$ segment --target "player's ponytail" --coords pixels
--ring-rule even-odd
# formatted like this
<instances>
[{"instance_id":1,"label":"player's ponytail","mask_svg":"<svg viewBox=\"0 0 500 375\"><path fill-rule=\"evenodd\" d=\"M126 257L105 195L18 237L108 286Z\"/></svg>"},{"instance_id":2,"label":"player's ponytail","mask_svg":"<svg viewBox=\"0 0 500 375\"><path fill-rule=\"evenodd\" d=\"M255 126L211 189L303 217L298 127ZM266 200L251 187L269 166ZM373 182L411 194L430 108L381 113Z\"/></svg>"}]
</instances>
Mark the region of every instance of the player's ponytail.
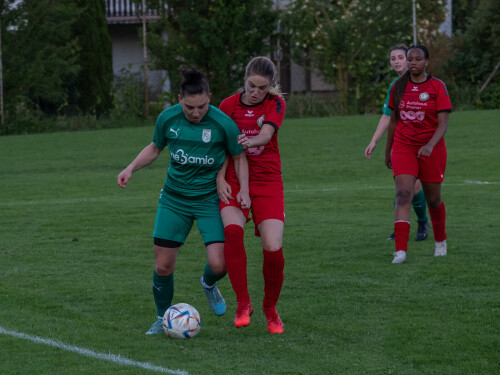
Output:
<instances>
[{"instance_id":1,"label":"player's ponytail","mask_svg":"<svg viewBox=\"0 0 500 375\"><path fill-rule=\"evenodd\" d=\"M395 115L396 119L399 119L399 109L404 92L410 76L410 71L406 71L394 84L395 87L394 92L394 105Z\"/></svg>"},{"instance_id":2,"label":"player's ponytail","mask_svg":"<svg viewBox=\"0 0 500 375\"><path fill-rule=\"evenodd\" d=\"M194 95L203 94L210 95L210 90L208 82L204 77L202 73L195 69L191 69L182 71L183 79L181 83L180 93L180 97L183 98L187 95Z\"/></svg>"},{"instance_id":3,"label":"player's ponytail","mask_svg":"<svg viewBox=\"0 0 500 375\"><path fill-rule=\"evenodd\" d=\"M247 80L249 76L254 75L258 75L269 79L270 83L269 93L276 96L283 97L280 87L275 79L277 75L275 66L273 62L268 58L263 56L254 57L246 66L245 75L244 79Z\"/></svg>"}]
</instances>

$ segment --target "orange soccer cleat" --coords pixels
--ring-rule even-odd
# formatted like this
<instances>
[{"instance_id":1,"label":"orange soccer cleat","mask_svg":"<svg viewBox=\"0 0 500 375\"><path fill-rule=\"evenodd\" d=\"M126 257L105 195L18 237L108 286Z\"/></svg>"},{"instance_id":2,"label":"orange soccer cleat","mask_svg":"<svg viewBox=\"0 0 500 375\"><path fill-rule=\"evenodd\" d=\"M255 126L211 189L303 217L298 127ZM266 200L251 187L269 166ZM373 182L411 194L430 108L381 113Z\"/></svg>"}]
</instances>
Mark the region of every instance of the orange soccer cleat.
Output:
<instances>
[{"instance_id":1,"label":"orange soccer cleat","mask_svg":"<svg viewBox=\"0 0 500 375\"><path fill-rule=\"evenodd\" d=\"M253 312L253 308L251 304L247 304L247 305L238 306L234 320L234 323L236 327L242 327L250 325L250 316L251 316Z\"/></svg>"}]
</instances>

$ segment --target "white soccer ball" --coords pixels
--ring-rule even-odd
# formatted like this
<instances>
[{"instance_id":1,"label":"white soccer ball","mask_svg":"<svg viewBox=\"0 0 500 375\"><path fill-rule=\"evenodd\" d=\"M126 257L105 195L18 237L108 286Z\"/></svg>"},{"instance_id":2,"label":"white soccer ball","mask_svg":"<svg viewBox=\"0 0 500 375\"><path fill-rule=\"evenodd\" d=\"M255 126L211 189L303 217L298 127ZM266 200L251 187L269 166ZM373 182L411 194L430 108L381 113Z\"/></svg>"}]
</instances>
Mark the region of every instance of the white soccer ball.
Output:
<instances>
[{"instance_id":1,"label":"white soccer ball","mask_svg":"<svg viewBox=\"0 0 500 375\"><path fill-rule=\"evenodd\" d=\"M201 319L199 313L193 306L185 303L178 303L168 308L163 317L163 329L168 336L172 338L188 339L197 335L201 327Z\"/></svg>"}]
</instances>

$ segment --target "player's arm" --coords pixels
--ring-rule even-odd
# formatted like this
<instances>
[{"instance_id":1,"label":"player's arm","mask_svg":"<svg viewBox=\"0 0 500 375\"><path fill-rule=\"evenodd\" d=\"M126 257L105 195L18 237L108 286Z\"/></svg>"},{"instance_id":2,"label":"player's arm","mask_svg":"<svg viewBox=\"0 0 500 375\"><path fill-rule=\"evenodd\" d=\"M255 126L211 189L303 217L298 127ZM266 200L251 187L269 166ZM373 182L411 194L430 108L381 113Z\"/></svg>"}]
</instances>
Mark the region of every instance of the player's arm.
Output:
<instances>
[{"instance_id":1,"label":"player's arm","mask_svg":"<svg viewBox=\"0 0 500 375\"><path fill-rule=\"evenodd\" d=\"M265 145L270 141L272 137L275 132L275 128L271 125L266 123L262 127L260 132L256 137L249 138L244 134L238 135L238 143L246 149L248 148L252 148Z\"/></svg>"},{"instance_id":2,"label":"player's arm","mask_svg":"<svg viewBox=\"0 0 500 375\"><path fill-rule=\"evenodd\" d=\"M117 182L120 187L125 188L133 173L138 170L150 164L155 160L156 160L162 150L153 142L145 147L138 155L117 177Z\"/></svg>"},{"instance_id":3,"label":"player's arm","mask_svg":"<svg viewBox=\"0 0 500 375\"><path fill-rule=\"evenodd\" d=\"M373 136L371 141L365 150L365 157L369 159L371 158L373 150L375 149L377 144L387 130L388 129L391 117L385 114L383 114L380 119L376 130Z\"/></svg>"},{"instance_id":4,"label":"player's arm","mask_svg":"<svg viewBox=\"0 0 500 375\"><path fill-rule=\"evenodd\" d=\"M447 130L449 117L449 112L446 111L442 112L437 113L438 126L432 137L427 144L421 147L418 152L417 157L423 156L426 157L430 156L436 144L442 139L445 134Z\"/></svg>"},{"instance_id":5,"label":"player's arm","mask_svg":"<svg viewBox=\"0 0 500 375\"><path fill-rule=\"evenodd\" d=\"M385 164L386 164L388 168L392 169L391 158L392 148L394 137L395 132L396 124L397 123L394 111L392 111L389 124L388 127L388 131L386 147L385 158Z\"/></svg>"},{"instance_id":6,"label":"player's arm","mask_svg":"<svg viewBox=\"0 0 500 375\"><path fill-rule=\"evenodd\" d=\"M248 162L246 157L246 153L244 150L238 155L233 155L233 159L235 167L235 171L240 185L240 190L236 198L238 203L240 203L241 207L245 209L250 208L251 204L249 194L249 187L248 183L249 179L249 175Z\"/></svg>"},{"instance_id":7,"label":"player's arm","mask_svg":"<svg viewBox=\"0 0 500 375\"><path fill-rule=\"evenodd\" d=\"M229 203L229 199L233 199L232 194L231 186L227 182L225 178L226 172L228 166L229 160L229 155L226 151L225 159L222 168L218 171L217 178L217 189L220 200L227 204Z\"/></svg>"}]
</instances>

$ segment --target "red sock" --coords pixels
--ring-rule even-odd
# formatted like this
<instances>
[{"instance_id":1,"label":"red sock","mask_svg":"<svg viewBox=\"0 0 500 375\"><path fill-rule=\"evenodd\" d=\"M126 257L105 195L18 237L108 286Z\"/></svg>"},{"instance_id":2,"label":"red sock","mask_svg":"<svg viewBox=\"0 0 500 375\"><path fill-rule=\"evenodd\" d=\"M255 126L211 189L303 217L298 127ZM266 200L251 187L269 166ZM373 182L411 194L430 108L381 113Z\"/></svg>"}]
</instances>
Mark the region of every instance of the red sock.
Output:
<instances>
[{"instance_id":1,"label":"red sock","mask_svg":"<svg viewBox=\"0 0 500 375\"><path fill-rule=\"evenodd\" d=\"M263 309L276 307L281 290L284 276L283 272L284 268L284 260L282 248L276 251L270 251L263 249L264 260L263 263L264 288L265 294L263 304Z\"/></svg>"},{"instance_id":2,"label":"red sock","mask_svg":"<svg viewBox=\"0 0 500 375\"><path fill-rule=\"evenodd\" d=\"M442 202L440 206L434 209L428 206L431 219L435 241L440 242L445 240L447 236L445 230L446 214L444 202Z\"/></svg>"},{"instance_id":3,"label":"red sock","mask_svg":"<svg viewBox=\"0 0 500 375\"><path fill-rule=\"evenodd\" d=\"M407 246L409 237L410 227L410 223L406 221L397 221L394 223L395 243L395 247L396 251L401 251L399 250L407 251Z\"/></svg>"},{"instance_id":4,"label":"red sock","mask_svg":"<svg viewBox=\"0 0 500 375\"><path fill-rule=\"evenodd\" d=\"M242 227L233 224L227 226L224 230L225 237L224 254L227 272L237 299L238 304L249 304L250 302L247 285L247 259L244 244L244 231Z\"/></svg>"}]
</instances>

